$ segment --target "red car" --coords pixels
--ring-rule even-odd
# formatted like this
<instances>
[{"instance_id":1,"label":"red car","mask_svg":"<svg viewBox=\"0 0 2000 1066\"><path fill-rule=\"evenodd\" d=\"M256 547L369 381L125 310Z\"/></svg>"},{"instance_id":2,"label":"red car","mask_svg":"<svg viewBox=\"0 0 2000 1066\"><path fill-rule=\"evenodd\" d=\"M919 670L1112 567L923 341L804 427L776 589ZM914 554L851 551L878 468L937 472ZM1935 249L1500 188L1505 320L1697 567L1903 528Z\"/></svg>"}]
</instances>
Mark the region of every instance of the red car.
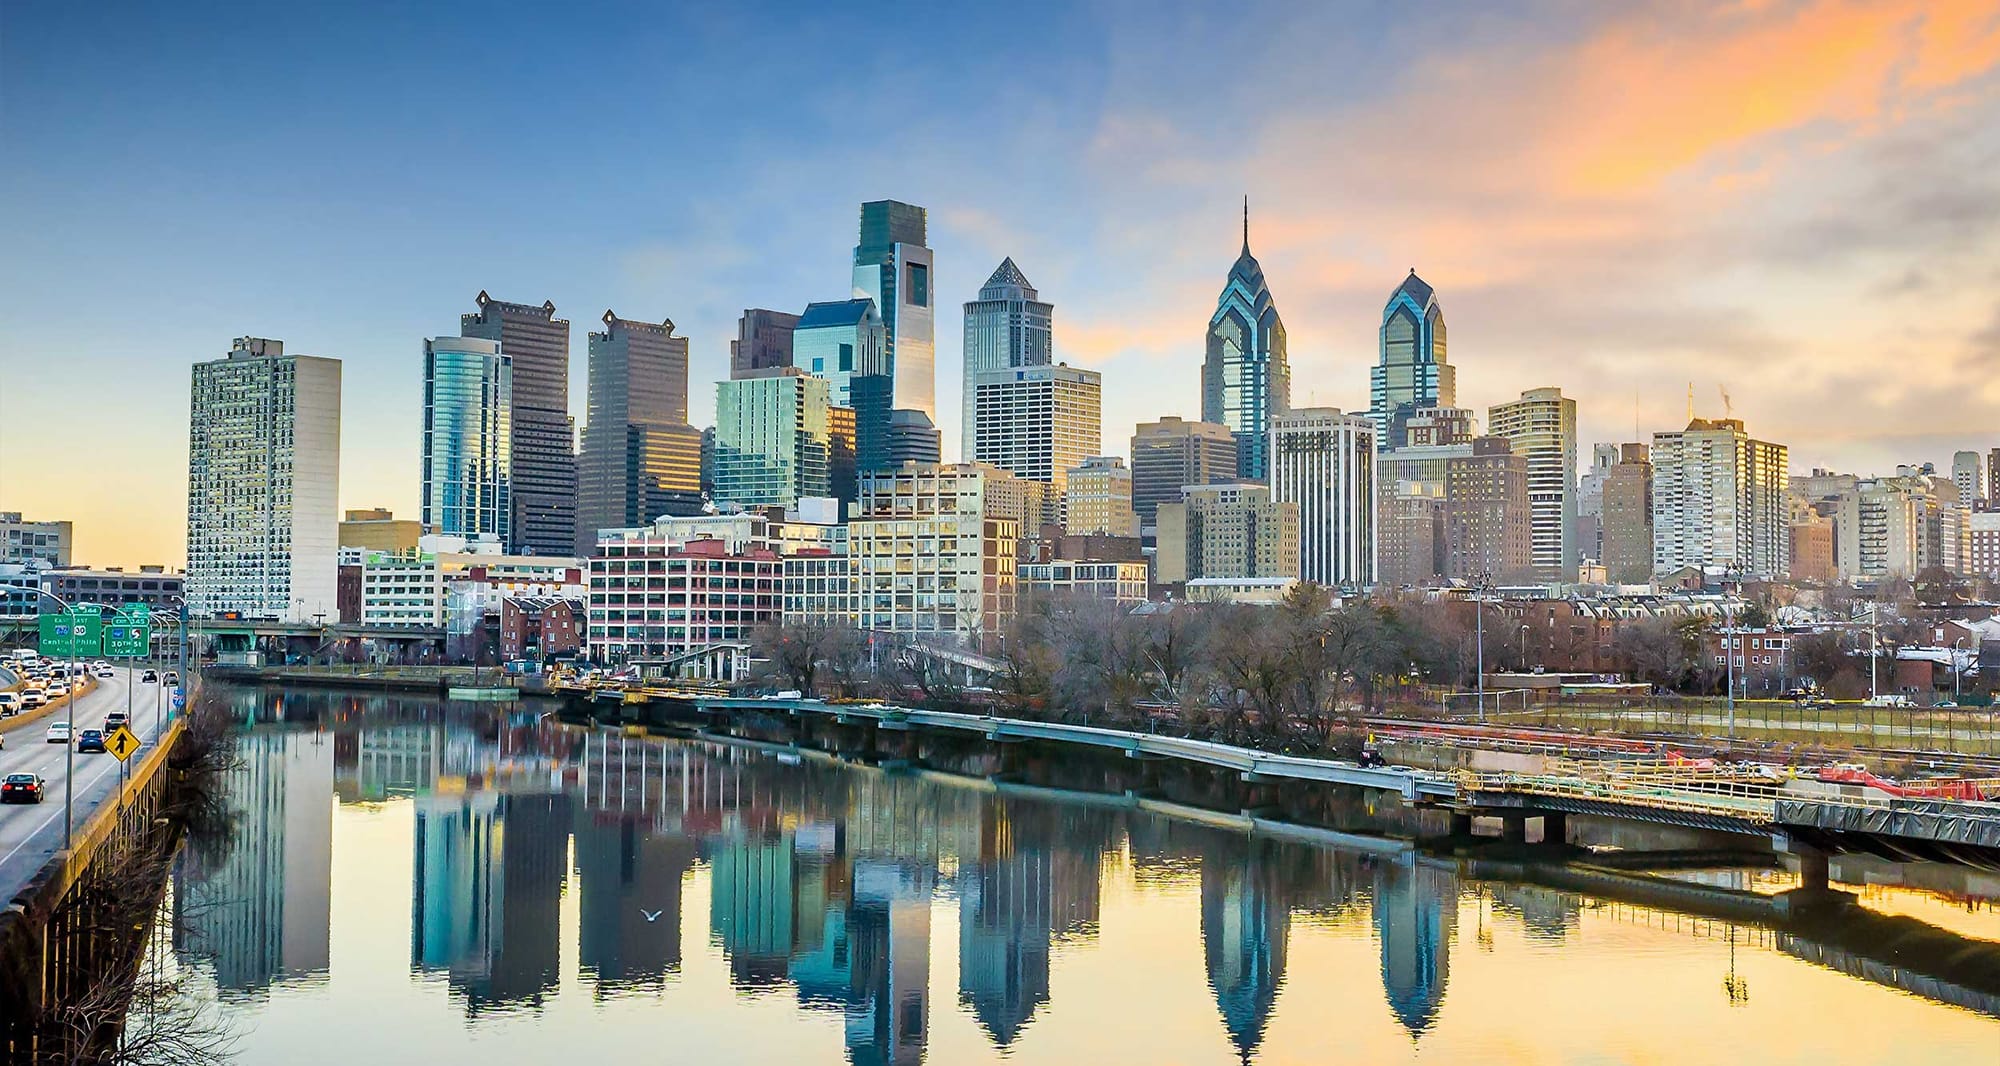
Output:
<instances>
[{"instance_id":1,"label":"red car","mask_svg":"<svg viewBox=\"0 0 2000 1066\"><path fill-rule=\"evenodd\" d=\"M7 775L0 783L0 803L30 802L39 804L44 798L44 782L38 775L30 773L16 773Z\"/></svg>"}]
</instances>

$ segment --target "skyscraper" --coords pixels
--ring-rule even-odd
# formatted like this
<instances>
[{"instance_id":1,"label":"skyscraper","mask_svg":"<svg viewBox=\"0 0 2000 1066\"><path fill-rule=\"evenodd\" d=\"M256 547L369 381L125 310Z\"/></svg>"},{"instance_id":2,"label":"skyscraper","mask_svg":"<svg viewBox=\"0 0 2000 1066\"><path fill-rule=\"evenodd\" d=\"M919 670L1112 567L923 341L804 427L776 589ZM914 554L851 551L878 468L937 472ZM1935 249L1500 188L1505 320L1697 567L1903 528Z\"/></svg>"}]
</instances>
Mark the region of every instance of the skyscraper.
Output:
<instances>
[{"instance_id":1,"label":"skyscraper","mask_svg":"<svg viewBox=\"0 0 2000 1066\"><path fill-rule=\"evenodd\" d=\"M731 377L743 377L745 372L789 365L793 363L793 331L797 324L799 316L779 311L752 308L745 310L739 320L739 334L730 344Z\"/></svg>"},{"instance_id":2,"label":"skyscraper","mask_svg":"<svg viewBox=\"0 0 2000 1066\"><path fill-rule=\"evenodd\" d=\"M1642 443L1628 443L1619 447L1619 461L1609 468L1602 481L1602 561L1611 582L1623 584L1645 583L1651 579L1653 566L1652 504L1653 470L1648 446Z\"/></svg>"},{"instance_id":3,"label":"skyscraper","mask_svg":"<svg viewBox=\"0 0 2000 1066\"><path fill-rule=\"evenodd\" d=\"M1242 251L1232 267L1207 329L1203 381L1203 421L1225 425L1236 437L1238 478L1264 479L1268 460L1268 425L1271 416L1289 409L1290 381L1284 328L1258 261L1251 254L1248 243L1247 197L1245 201Z\"/></svg>"},{"instance_id":4,"label":"skyscraper","mask_svg":"<svg viewBox=\"0 0 2000 1066\"><path fill-rule=\"evenodd\" d=\"M476 338L450 337L424 341L424 398L421 471L421 524L440 533L472 536L487 535L506 541L510 523L511 367L498 342Z\"/></svg>"},{"instance_id":5,"label":"skyscraper","mask_svg":"<svg viewBox=\"0 0 2000 1066\"><path fill-rule=\"evenodd\" d=\"M1574 542L1576 505L1574 476L1577 454L1576 406L1556 388L1546 387L1524 391L1519 400L1489 407L1489 433L1509 439L1514 453L1526 456L1529 473L1529 502L1534 574L1539 581L1574 580L1578 560Z\"/></svg>"},{"instance_id":6,"label":"skyscraper","mask_svg":"<svg viewBox=\"0 0 2000 1066\"><path fill-rule=\"evenodd\" d=\"M1379 449L1399 448L1408 442L1405 425L1412 412L1425 407L1454 407L1456 403L1455 369L1448 364L1444 316L1433 289L1412 270L1385 305L1379 336L1379 364L1371 369L1371 414L1380 430Z\"/></svg>"},{"instance_id":7,"label":"skyscraper","mask_svg":"<svg viewBox=\"0 0 2000 1066\"><path fill-rule=\"evenodd\" d=\"M1603 487L1611 469L1619 461L1620 447L1616 444L1600 442L1593 444L1592 462L1577 480L1575 549L1579 558L1603 561Z\"/></svg>"},{"instance_id":8,"label":"skyscraper","mask_svg":"<svg viewBox=\"0 0 2000 1066\"><path fill-rule=\"evenodd\" d=\"M1785 446L1749 438L1740 419L1696 419L1682 431L1655 433L1652 440L1654 573L1661 576L1686 567L1703 567L1746 576L1781 575L1789 560L1787 491L1788 453Z\"/></svg>"},{"instance_id":9,"label":"skyscraper","mask_svg":"<svg viewBox=\"0 0 2000 1066\"><path fill-rule=\"evenodd\" d=\"M830 404L853 409L855 464L859 471L877 471L888 467L892 379L884 326L872 299L860 298L809 304L792 332L793 365L828 382Z\"/></svg>"},{"instance_id":10,"label":"skyscraper","mask_svg":"<svg viewBox=\"0 0 2000 1066\"><path fill-rule=\"evenodd\" d=\"M748 507L770 505L793 507L800 497L831 496L831 418L827 382L794 366L753 372L756 376L718 382L713 494L716 501Z\"/></svg>"},{"instance_id":11,"label":"skyscraper","mask_svg":"<svg viewBox=\"0 0 2000 1066\"><path fill-rule=\"evenodd\" d=\"M1185 486L1216 484L1235 479L1238 455L1234 438L1227 426L1205 421L1188 422L1176 416L1166 416L1158 421L1138 424L1131 440L1133 476L1133 503L1142 527L1154 527L1158 506L1180 501Z\"/></svg>"},{"instance_id":12,"label":"skyscraper","mask_svg":"<svg viewBox=\"0 0 2000 1066\"><path fill-rule=\"evenodd\" d=\"M1064 494L1069 470L1101 451L1101 381L1098 372L1061 365L1029 366L989 371L975 379L978 450L971 460L1010 470L1021 478L1051 484L1056 497Z\"/></svg>"},{"instance_id":13,"label":"skyscraper","mask_svg":"<svg viewBox=\"0 0 2000 1066\"><path fill-rule=\"evenodd\" d=\"M964 304L962 457L968 460L978 452L975 440L975 381L984 372L1018 367L1048 365L1052 358L1052 304L1039 301L1038 294L1010 257L1003 260L980 290L977 299Z\"/></svg>"},{"instance_id":14,"label":"skyscraper","mask_svg":"<svg viewBox=\"0 0 2000 1066\"><path fill-rule=\"evenodd\" d=\"M337 616L337 553L341 364L335 359L285 354L282 341L242 336L224 358L193 365L191 384L186 589L190 614L204 618L226 611L296 623Z\"/></svg>"},{"instance_id":15,"label":"skyscraper","mask_svg":"<svg viewBox=\"0 0 2000 1066\"><path fill-rule=\"evenodd\" d=\"M577 473L572 421L568 413L569 321L556 318L553 302L531 305L496 301L483 290L476 299L479 310L461 316L461 335L501 342L501 354L510 357L512 380L510 499L513 513L509 523L510 551L522 554L567 554L575 547Z\"/></svg>"},{"instance_id":16,"label":"skyscraper","mask_svg":"<svg viewBox=\"0 0 2000 1066\"><path fill-rule=\"evenodd\" d=\"M1444 543L1446 555L1443 577L1478 584L1512 584L1526 579L1531 575L1532 555L1528 497L1528 465L1525 457L1514 453L1506 438L1488 435L1469 441L1470 453L1444 458Z\"/></svg>"},{"instance_id":17,"label":"skyscraper","mask_svg":"<svg viewBox=\"0 0 2000 1066\"><path fill-rule=\"evenodd\" d=\"M893 409L891 413L888 441L889 457L887 469L892 471L908 463L935 464L941 461L941 433L924 412L910 409Z\"/></svg>"},{"instance_id":18,"label":"skyscraper","mask_svg":"<svg viewBox=\"0 0 2000 1066\"><path fill-rule=\"evenodd\" d=\"M1300 408L1273 415L1270 425L1271 447L1269 470L1273 499L1300 505L1301 578L1325 585L1367 587L1376 580L1376 503L1374 425L1368 417L1343 414L1334 408Z\"/></svg>"},{"instance_id":19,"label":"skyscraper","mask_svg":"<svg viewBox=\"0 0 2000 1066\"><path fill-rule=\"evenodd\" d=\"M656 323L622 319L608 309L602 317L605 330L588 333L588 415L578 467L577 537L575 552L587 556L595 550L597 529L641 526L665 514L697 514L701 507L699 431L688 425L689 339L675 335L671 319Z\"/></svg>"},{"instance_id":20,"label":"skyscraper","mask_svg":"<svg viewBox=\"0 0 2000 1066\"><path fill-rule=\"evenodd\" d=\"M853 296L873 300L885 328L885 342L893 377L893 408L922 411L927 417L935 417L935 359L932 252L926 245L926 211L920 207L891 200L865 202L860 209L859 243L854 251Z\"/></svg>"}]
</instances>

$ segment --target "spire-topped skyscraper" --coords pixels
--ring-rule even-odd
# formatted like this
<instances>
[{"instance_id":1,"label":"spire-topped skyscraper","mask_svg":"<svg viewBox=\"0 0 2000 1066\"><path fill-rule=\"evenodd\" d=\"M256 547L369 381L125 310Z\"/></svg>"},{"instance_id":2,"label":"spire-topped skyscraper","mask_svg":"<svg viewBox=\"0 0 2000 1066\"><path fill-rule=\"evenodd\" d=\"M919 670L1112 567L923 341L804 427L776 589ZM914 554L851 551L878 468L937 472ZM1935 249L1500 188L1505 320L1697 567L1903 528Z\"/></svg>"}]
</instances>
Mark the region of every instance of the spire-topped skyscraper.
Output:
<instances>
[{"instance_id":1,"label":"spire-topped skyscraper","mask_svg":"<svg viewBox=\"0 0 2000 1066\"><path fill-rule=\"evenodd\" d=\"M1039 300L1039 294L1009 256L1002 261L979 291L978 299L964 303L964 362L961 388L963 411L961 461L971 461L978 452L975 436L977 379L982 372L1051 364L1053 305Z\"/></svg>"},{"instance_id":2,"label":"spire-topped skyscraper","mask_svg":"<svg viewBox=\"0 0 2000 1066\"><path fill-rule=\"evenodd\" d=\"M1416 409L1456 406L1455 371L1447 362L1445 321L1434 290L1411 270L1385 306L1380 333L1379 364L1371 369L1371 415L1378 426L1378 446L1382 451L1407 444L1406 424Z\"/></svg>"},{"instance_id":3,"label":"spire-topped skyscraper","mask_svg":"<svg viewBox=\"0 0 2000 1066\"><path fill-rule=\"evenodd\" d=\"M1269 420L1272 414L1289 410L1290 384L1284 328L1259 264L1250 251L1247 195L1244 202L1242 251L1230 271L1207 330L1203 380L1203 420L1227 426L1237 438L1237 476L1261 480L1267 476Z\"/></svg>"}]
</instances>

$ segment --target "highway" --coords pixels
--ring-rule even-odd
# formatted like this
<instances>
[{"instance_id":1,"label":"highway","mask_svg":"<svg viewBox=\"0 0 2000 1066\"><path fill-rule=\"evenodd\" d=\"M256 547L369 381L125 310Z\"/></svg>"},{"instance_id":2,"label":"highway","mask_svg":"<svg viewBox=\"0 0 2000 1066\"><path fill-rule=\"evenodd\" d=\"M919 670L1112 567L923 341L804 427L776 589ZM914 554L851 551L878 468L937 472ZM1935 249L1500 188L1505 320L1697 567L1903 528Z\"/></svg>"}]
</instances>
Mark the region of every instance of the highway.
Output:
<instances>
[{"instance_id":1,"label":"highway","mask_svg":"<svg viewBox=\"0 0 2000 1066\"><path fill-rule=\"evenodd\" d=\"M152 746L157 721L164 721L164 714L155 715L162 697L160 684L136 683L143 672L114 667L114 677L102 680L70 708L60 709L4 733L5 746L0 751L0 775L25 772L39 773L45 780L46 795L42 804L0 804L0 906L11 900L63 845L65 745L46 742L48 724L64 720L66 709L77 730L102 727L106 713L126 710L128 688L131 694L132 729L147 746L132 757L136 764ZM76 754L73 825L79 833L97 806L116 795L120 762L108 753Z\"/></svg>"}]
</instances>

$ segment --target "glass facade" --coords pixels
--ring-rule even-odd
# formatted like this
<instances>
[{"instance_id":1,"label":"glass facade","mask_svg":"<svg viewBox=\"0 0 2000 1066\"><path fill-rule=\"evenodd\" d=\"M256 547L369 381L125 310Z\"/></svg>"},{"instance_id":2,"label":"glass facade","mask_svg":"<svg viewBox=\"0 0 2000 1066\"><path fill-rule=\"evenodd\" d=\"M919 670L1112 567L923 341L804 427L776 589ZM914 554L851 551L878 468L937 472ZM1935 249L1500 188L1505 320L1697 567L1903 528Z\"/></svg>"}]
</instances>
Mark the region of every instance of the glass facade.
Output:
<instances>
[{"instance_id":1,"label":"glass facade","mask_svg":"<svg viewBox=\"0 0 2000 1066\"><path fill-rule=\"evenodd\" d=\"M892 384L885 329L873 300L855 299L810 304L793 331L794 366L828 382L829 404L854 410L854 460L860 470L878 470L887 468Z\"/></svg>"},{"instance_id":2,"label":"glass facade","mask_svg":"<svg viewBox=\"0 0 2000 1066\"><path fill-rule=\"evenodd\" d=\"M1377 366L1371 368L1371 415L1379 428L1378 449L1385 450L1408 444L1407 423L1414 412L1424 408L1456 406L1455 369L1448 364L1446 325L1433 289L1412 271L1385 306L1380 333L1380 352Z\"/></svg>"},{"instance_id":3,"label":"glass facade","mask_svg":"<svg viewBox=\"0 0 2000 1066\"><path fill-rule=\"evenodd\" d=\"M718 382L713 473L715 502L745 506L794 506L800 497L832 496L831 468L832 450L829 384L794 367L768 376Z\"/></svg>"},{"instance_id":4,"label":"glass facade","mask_svg":"<svg viewBox=\"0 0 2000 1066\"><path fill-rule=\"evenodd\" d=\"M1259 264L1249 251L1246 207L1244 242L1208 327L1203 372L1203 421L1228 426L1237 441L1237 476L1260 480L1268 476L1268 429L1270 417L1289 408L1290 390L1285 330Z\"/></svg>"},{"instance_id":5,"label":"glass facade","mask_svg":"<svg viewBox=\"0 0 2000 1066\"><path fill-rule=\"evenodd\" d=\"M884 329L884 346L892 379L891 407L935 414L935 360L932 254L926 245L926 211L918 206L887 200L863 203L860 214L859 240L854 253L852 297L873 300ZM795 355L794 366L804 366Z\"/></svg>"},{"instance_id":6,"label":"glass facade","mask_svg":"<svg viewBox=\"0 0 2000 1066\"><path fill-rule=\"evenodd\" d=\"M453 336L425 341L425 372L421 483L421 519L425 526L447 535L492 535L505 542L511 533L512 366L497 341Z\"/></svg>"},{"instance_id":7,"label":"glass facade","mask_svg":"<svg viewBox=\"0 0 2000 1066\"><path fill-rule=\"evenodd\" d=\"M624 320L606 311L603 331L589 333L589 407L579 464L577 554L588 555L594 548L597 529L627 527L700 505L700 433L687 425L688 338L675 336L672 320L655 323Z\"/></svg>"},{"instance_id":8,"label":"glass facade","mask_svg":"<svg viewBox=\"0 0 2000 1066\"><path fill-rule=\"evenodd\" d=\"M975 383L984 372L1020 367L1048 365L1052 360L1052 304L1039 301L1039 295L1010 257L999 265L980 290L977 300L964 303L964 363L962 379L962 459L978 455Z\"/></svg>"},{"instance_id":9,"label":"glass facade","mask_svg":"<svg viewBox=\"0 0 2000 1066\"><path fill-rule=\"evenodd\" d=\"M477 298L478 312L461 315L461 335L500 342L510 361L513 380L510 440L510 515L508 545L516 553L565 555L575 547L576 534L577 466L573 422L569 413L570 321L556 317L553 302L536 305L498 301L482 291Z\"/></svg>"}]
</instances>

